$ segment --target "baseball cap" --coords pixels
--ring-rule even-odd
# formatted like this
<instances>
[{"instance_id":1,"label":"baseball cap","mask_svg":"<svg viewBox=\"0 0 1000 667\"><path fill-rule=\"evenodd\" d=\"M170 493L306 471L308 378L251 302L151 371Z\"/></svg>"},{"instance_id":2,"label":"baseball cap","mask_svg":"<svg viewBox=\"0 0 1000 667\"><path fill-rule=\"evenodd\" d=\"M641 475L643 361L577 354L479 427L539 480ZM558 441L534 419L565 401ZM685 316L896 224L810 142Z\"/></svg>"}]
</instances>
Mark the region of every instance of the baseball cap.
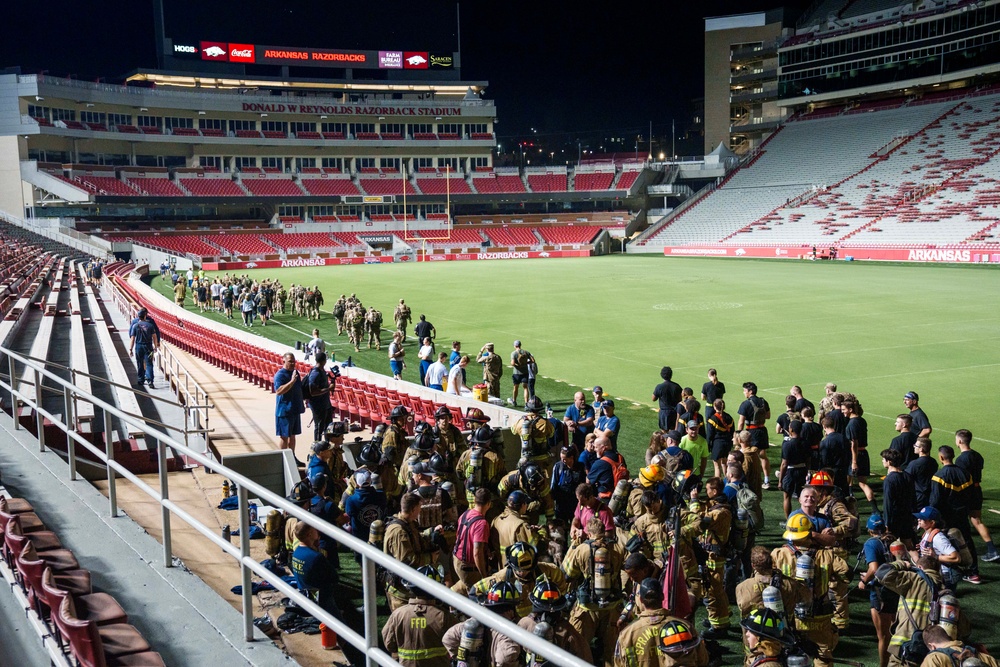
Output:
<instances>
[{"instance_id":1,"label":"baseball cap","mask_svg":"<svg viewBox=\"0 0 1000 667\"><path fill-rule=\"evenodd\" d=\"M516 347L520 347L521 345L521 341L519 340L515 340L513 344L515 348Z\"/></svg>"},{"instance_id":2,"label":"baseball cap","mask_svg":"<svg viewBox=\"0 0 1000 667\"><path fill-rule=\"evenodd\" d=\"M603 401L603 406L606 407L615 407L615 405L614 401L610 399L607 399Z\"/></svg>"},{"instance_id":3,"label":"baseball cap","mask_svg":"<svg viewBox=\"0 0 1000 667\"><path fill-rule=\"evenodd\" d=\"M143 307L139 309L136 316L141 318L149 314L147 308Z\"/></svg>"},{"instance_id":4,"label":"baseball cap","mask_svg":"<svg viewBox=\"0 0 1000 667\"><path fill-rule=\"evenodd\" d=\"M872 514L867 521L867 531L880 531L885 529L886 525L884 520L880 514Z\"/></svg>"},{"instance_id":5,"label":"baseball cap","mask_svg":"<svg viewBox=\"0 0 1000 667\"><path fill-rule=\"evenodd\" d=\"M687 428L692 429L696 429L700 426L698 420L692 419L693 420L689 420L686 424Z\"/></svg>"},{"instance_id":6,"label":"baseball cap","mask_svg":"<svg viewBox=\"0 0 1000 667\"><path fill-rule=\"evenodd\" d=\"M328 442L324 440L322 441L317 441L313 442L310 448L312 452L317 454L324 451L330 450L333 446Z\"/></svg>"},{"instance_id":7,"label":"baseball cap","mask_svg":"<svg viewBox=\"0 0 1000 667\"><path fill-rule=\"evenodd\" d=\"M908 391L904 396L904 399L906 399L918 401L919 397L917 393L912 391Z\"/></svg>"},{"instance_id":8,"label":"baseball cap","mask_svg":"<svg viewBox=\"0 0 1000 667\"><path fill-rule=\"evenodd\" d=\"M942 517L941 513L937 508L930 506L926 506L918 512L912 514L915 518L923 520L932 520L938 523L942 523Z\"/></svg>"},{"instance_id":9,"label":"baseball cap","mask_svg":"<svg viewBox=\"0 0 1000 667\"><path fill-rule=\"evenodd\" d=\"M372 477L371 473L367 470L358 470L355 474L355 481L358 487L364 487L370 485L372 482Z\"/></svg>"},{"instance_id":10,"label":"baseball cap","mask_svg":"<svg viewBox=\"0 0 1000 667\"><path fill-rule=\"evenodd\" d=\"M592 390L592 393L603 393L603 388L599 385L595 385Z\"/></svg>"},{"instance_id":11,"label":"baseball cap","mask_svg":"<svg viewBox=\"0 0 1000 667\"><path fill-rule=\"evenodd\" d=\"M666 435L666 437L675 441L679 443L683 436L682 432L675 430L670 430Z\"/></svg>"}]
</instances>

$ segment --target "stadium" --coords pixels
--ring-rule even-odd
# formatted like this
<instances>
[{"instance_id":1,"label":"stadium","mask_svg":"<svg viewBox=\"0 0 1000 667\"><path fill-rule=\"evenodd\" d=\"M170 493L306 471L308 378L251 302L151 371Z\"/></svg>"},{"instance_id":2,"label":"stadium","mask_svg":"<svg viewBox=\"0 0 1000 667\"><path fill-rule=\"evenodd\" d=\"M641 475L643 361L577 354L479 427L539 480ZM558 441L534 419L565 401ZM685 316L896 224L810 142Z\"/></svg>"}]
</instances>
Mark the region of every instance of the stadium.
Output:
<instances>
[{"instance_id":1,"label":"stadium","mask_svg":"<svg viewBox=\"0 0 1000 667\"><path fill-rule=\"evenodd\" d=\"M383 574L416 582L461 618L470 617L525 648L511 664L590 664L584 657L455 592L292 499L307 473L313 412L304 412L297 444L283 450L275 433L278 370L291 352L296 373L308 378L315 362L314 326L329 358L331 418L345 425L343 484L402 405L412 447L444 414L468 438L476 437L478 409L488 420L506 471L519 470L526 394L515 383L511 348L531 350L533 391L555 418L551 459L576 437L562 418L578 393L617 404L616 446L636 481L652 434L663 427L655 390L663 366L696 397L710 367L729 385L726 411L737 417L739 386L752 381L776 418L791 386L818 405L830 381L863 402L871 451L888 446L908 392L917 392L934 425L932 458L964 428L990 464L1000 442L989 407L1000 391L996 265L1000 258L1000 0L818 0L806 10L780 9L704 18L704 150L697 157L655 156L651 127L648 148L559 160L525 156L526 139L501 134L505 109L486 81L463 78L461 43L412 27L405 41L374 19L362 38L334 32L327 43L270 45L266 36L209 30L156 2L156 66L134 68L119 79L93 82L10 66L0 72L0 385L2 573L0 663L73 665L330 664L415 664L414 654L389 649L384 638L392 613ZM270 511L316 529L339 573L335 609L275 559L271 543L305 544L267 525ZM957 601L972 630L962 640L983 652L998 652L992 564L967 570ZM883 664L865 590L841 593L851 612L831 658L849 664ZM435 356L460 341L469 393L431 388L412 325L431 321ZM768 519L756 543L778 548L786 531L777 479L783 435L769 418L771 486L759 500ZM726 635L699 602L688 620L706 635L712 664L737 665L745 658L737 615ZM380 313L375 330L341 335L334 303L349 294ZM150 386L136 373L135 324L141 309L158 327ZM196 300L214 283L262 294L249 311ZM857 489L860 537L844 550L852 591L866 570L860 551L870 506ZM988 466L982 474L983 527L993 529L998 475ZM494 386L479 363L489 342L503 362ZM870 481L880 502L885 469L873 454ZM438 642L426 659L455 660ZM514 141L521 154L504 160L501 144ZM454 23L454 4L449 7L429 19ZM406 300L412 323L393 313Z\"/></svg>"}]
</instances>

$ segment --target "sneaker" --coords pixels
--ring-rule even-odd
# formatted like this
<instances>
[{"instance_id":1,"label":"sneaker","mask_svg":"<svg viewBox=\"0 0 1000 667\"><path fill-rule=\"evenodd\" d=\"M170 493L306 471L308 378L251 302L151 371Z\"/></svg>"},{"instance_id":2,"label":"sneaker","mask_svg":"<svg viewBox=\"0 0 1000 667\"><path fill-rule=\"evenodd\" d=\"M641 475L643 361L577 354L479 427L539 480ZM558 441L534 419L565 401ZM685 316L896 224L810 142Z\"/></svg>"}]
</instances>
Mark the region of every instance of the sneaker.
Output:
<instances>
[{"instance_id":1,"label":"sneaker","mask_svg":"<svg viewBox=\"0 0 1000 667\"><path fill-rule=\"evenodd\" d=\"M723 639L727 637L729 632L729 627L714 626L702 633L702 638L706 640L712 640Z\"/></svg>"},{"instance_id":2,"label":"sneaker","mask_svg":"<svg viewBox=\"0 0 1000 667\"><path fill-rule=\"evenodd\" d=\"M507 398L506 401L507 404L511 406L516 406L516 403L511 398Z\"/></svg>"},{"instance_id":3,"label":"sneaker","mask_svg":"<svg viewBox=\"0 0 1000 667\"><path fill-rule=\"evenodd\" d=\"M978 574L974 574L963 577L963 581L967 582L967 583L975 585L979 585L983 583L983 582Z\"/></svg>"},{"instance_id":4,"label":"sneaker","mask_svg":"<svg viewBox=\"0 0 1000 667\"><path fill-rule=\"evenodd\" d=\"M993 562L1000 561L1000 552L995 551L986 554L980 558L985 562Z\"/></svg>"},{"instance_id":5,"label":"sneaker","mask_svg":"<svg viewBox=\"0 0 1000 667\"><path fill-rule=\"evenodd\" d=\"M764 481L762 485L762 489L764 490L768 490L772 487L769 481Z\"/></svg>"},{"instance_id":6,"label":"sneaker","mask_svg":"<svg viewBox=\"0 0 1000 667\"><path fill-rule=\"evenodd\" d=\"M155 389L154 384L151 380L147 384L149 389Z\"/></svg>"}]
</instances>

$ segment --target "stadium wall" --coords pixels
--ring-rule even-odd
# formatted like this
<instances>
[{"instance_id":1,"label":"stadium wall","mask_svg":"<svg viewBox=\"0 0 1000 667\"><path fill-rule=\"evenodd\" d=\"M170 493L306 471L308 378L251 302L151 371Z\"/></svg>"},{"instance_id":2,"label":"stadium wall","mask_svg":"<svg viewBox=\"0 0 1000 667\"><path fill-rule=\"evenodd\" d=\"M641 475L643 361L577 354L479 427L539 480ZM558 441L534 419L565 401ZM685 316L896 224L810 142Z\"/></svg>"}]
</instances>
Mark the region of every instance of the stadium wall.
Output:
<instances>
[{"instance_id":1,"label":"stadium wall","mask_svg":"<svg viewBox=\"0 0 1000 667\"><path fill-rule=\"evenodd\" d=\"M424 253L418 252L414 255L406 254L395 256L388 255L357 257L326 257L238 262L206 262L201 267L207 271L223 271L253 269L268 269L298 267L371 264L418 261L418 262L500 260L543 259L567 257L590 257L594 252L589 248L574 250L526 251L507 251L476 253Z\"/></svg>"},{"instance_id":2,"label":"stadium wall","mask_svg":"<svg viewBox=\"0 0 1000 667\"><path fill-rule=\"evenodd\" d=\"M886 261L962 263L1000 263L1000 248L940 248L928 246L892 247L851 246L838 248L838 259ZM733 247L688 245L690 246L666 246L663 253L667 256L686 256L752 258L808 259L812 253L812 246L775 246ZM817 248L820 254L826 254L827 248Z\"/></svg>"}]
</instances>

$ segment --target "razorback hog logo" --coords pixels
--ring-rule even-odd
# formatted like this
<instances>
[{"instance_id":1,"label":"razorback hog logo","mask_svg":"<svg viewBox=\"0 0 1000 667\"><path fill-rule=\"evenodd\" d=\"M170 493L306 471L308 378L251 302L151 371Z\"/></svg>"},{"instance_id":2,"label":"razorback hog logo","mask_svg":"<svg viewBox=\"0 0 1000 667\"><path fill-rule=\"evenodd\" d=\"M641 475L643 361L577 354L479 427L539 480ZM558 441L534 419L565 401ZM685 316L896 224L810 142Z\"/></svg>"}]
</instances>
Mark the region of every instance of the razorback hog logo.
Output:
<instances>
[{"instance_id":1,"label":"razorback hog logo","mask_svg":"<svg viewBox=\"0 0 1000 667\"><path fill-rule=\"evenodd\" d=\"M412 66L416 66L421 65L428 61L422 56L418 55L414 55L406 59L407 63Z\"/></svg>"},{"instance_id":2,"label":"razorback hog logo","mask_svg":"<svg viewBox=\"0 0 1000 667\"><path fill-rule=\"evenodd\" d=\"M227 52L225 50L217 46L213 46L205 49L204 50L205 55L211 57L218 57L223 55Z\"/></svg>"}]
</instances>

